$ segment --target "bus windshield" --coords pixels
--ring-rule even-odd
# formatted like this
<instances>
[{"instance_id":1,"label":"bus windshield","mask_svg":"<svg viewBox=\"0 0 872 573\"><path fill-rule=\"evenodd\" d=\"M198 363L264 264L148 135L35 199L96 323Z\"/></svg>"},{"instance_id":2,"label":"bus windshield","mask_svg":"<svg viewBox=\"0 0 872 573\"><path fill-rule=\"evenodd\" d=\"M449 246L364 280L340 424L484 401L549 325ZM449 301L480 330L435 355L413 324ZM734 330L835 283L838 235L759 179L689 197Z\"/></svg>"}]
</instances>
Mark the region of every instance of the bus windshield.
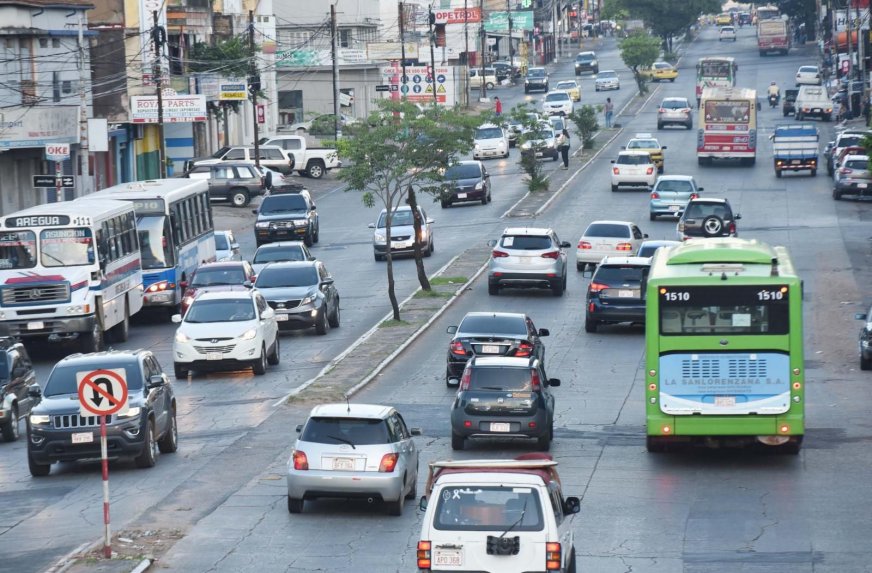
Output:
<instances>
[{"instance_id":1,"label":"bus windshield","mask_svg":"<svg viewBox=\"0 0 872 573\"><path fill-rule=\"evenodd\" d=\"M728 79L732 77L732 71L733 63L729 61L717 60L703 60L699 62L698 67L699 75L708 78L726 78Z\"/></svg>"},{"instance_id":2,"label":"bus windshield","mask_svg":"<svg viewBox=\"0 0 872 573\"><path fill-rule=\"evenodd\" d=\"M16 269L33 268L36 264L36 241L34 232L30 231L9 231L0 233L0 269Z\"/></svg>"},{"instance_id":3,"label":"bus windshield","mask_svg":"<svg viewBox=\"0 0 872 573\"><path fill-rule=\"evenodd\" d=\"M751 102L747 101L733 100L709 100L705 102L705 121L708 123L747 123L750 119Z\"/></svg>"},{"instance_id":4,"label":"bus windshield","mask_svg":"<svg viewBox=\"0 0 872 573\"><path fill-rule=\"evenodd\" d=\"M91 230L86 228L72 228L68 229L47 229L40 232L41 262L44 267L62 267L94 264L95 258Z\"/></svg>"},{"instance_id":5,"label":"bus windshield","mask_svg":"<svg viewBox=\"0 0 872 573\"><path fill-rule=\"evenodd\" d=\"M789 333L789 307L788 296L789 290L786 286L757 285L753 286L713 287L669 287L660 289L660 334L665 335L710 335L743 334L783 335Z\"/></svg>"},{"instance_id":6,"label":"bus windshield","mask_svg":"<svg viewBox=\"0 0 872 573\"><path fill-rule=\"evenodd\" d=\"M169 244L168 233L165 233L165 215L149 215L137 217L137 227L141 251L143 269L157 269L173 267L174 263L172 251Z\"/></svg>"}]
</instances>

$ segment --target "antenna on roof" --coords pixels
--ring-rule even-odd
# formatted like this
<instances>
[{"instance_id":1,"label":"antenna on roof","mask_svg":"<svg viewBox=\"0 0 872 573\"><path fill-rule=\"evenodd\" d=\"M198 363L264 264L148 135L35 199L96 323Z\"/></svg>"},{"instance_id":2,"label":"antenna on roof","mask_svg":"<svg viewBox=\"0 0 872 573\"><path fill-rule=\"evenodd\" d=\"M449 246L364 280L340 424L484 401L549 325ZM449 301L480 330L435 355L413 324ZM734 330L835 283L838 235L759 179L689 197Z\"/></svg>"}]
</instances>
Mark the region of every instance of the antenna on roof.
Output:
<instances>
[{"instance_id":1,"label":"antenna on roof","mask_svg":"<svg viewBox=\"0 0 872 573\"><path fill-rule=\"evenodd\" d=\"M344 395L346 401L347 407L347 413L350 413L350 406L349 399L347 393Z\"/></svg>"},{"instance_id":2,"label":"antenna on roof","mask_svg":"<svg viewBox=\"0 0 872 573\"><path fill-rule=\"evenodd\" d=\"M779 274L778 263L778 258L776 257L772 257L771 260L771 276L778 276Z\"/></svg>"}]
</instances>

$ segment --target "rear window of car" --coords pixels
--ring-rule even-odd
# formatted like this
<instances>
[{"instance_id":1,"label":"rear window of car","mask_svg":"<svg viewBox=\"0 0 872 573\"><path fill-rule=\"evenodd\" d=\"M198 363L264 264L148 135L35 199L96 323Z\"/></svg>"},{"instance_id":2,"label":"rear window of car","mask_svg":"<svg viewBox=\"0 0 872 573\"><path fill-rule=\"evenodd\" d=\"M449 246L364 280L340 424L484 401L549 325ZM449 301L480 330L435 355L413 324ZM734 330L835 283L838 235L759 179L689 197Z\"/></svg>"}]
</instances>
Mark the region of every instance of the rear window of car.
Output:
<instances>
[{"instance_id":1,"label":"rear window of car","mask_svg":"<svg viewBox=\"0 0 872 573\"><path fill-rule=\"evenodd\" d=\"M444 177L447 180L470 179L481 177L481 170L479 166L474 164L461 164L457 165L453 165L446 170ZM479 137L477 134L476 139L486 139L483 137ZM492 137L502 137L500 135Z\"/></svg>"},{"instance_id":2,"label":"rear window of car","mask_svg":"<svg viewBox=\"0 0 872 573\"><path fill-rule=\"evenodd\" d=\"M241 265L240 266L227 268L223 267L219 268L201 268L196 271L190 286L197 287L228 285L241 285L247 279Z\"/></svg>"},{"instance_id":3,"label":"rear window of car","mask_svg":"<svg viewBox=\"0 0 872 573\"><path fill-rule=\"evenodd\" d=\"M530 370L526 368L482 367L477 367L471 368L470 377L470 389L477 390L510 391L532 391L532 375Z\"/></svg>"},{"instance_id":4,"label":"rear window of car","mask_svg":"<svg viewBox=\"0 0 872 573\"><path fill-rule=\"evenodd\" d=\"M559 82L557 85L557 89L577 89L578 85L573 82Z\"/></svg>"},{"instance_id":5,"label":"rear window of car","mask_svg":"<svg viewBox=\"0 0 872 573\"><path fill-rule=\"evenodd\" d=\"M613 79L617 77L617 73L613 71L604 71L606 72L602 72L598 75L597 79Z\"/></svg>"},{"instance_id":6,"label":"rear window of car","mask_svg":"<svg viewBox=\"0 0 872 573\"><path fill-rule=\"evenodd\" d=\"M685 109L689 107L688 101L674 100L664 100L661 104L661 108L673 110L680 109Z\"/></svg>"},{"instance_id":7,"label":"rear window of car","mask_svg":"<svg viewBox=\"0 0 872 573\"><path fill-rule=\"evenodd\" d=\"M301 211L307 211L308 207L305 198L297 194L283 194L266 197L262 202L260 212L264 214L274 214L286 212Z\"/></svg>"},{"instance_id":8,"label":"rear window of car","mask_svg":"<svg viewBox=\"0 0 872 573\"><path fill-rule=\"evenodd\" d=\"M527 331L526 325L524 317L497 316L483 316L468 316L463 319L457 331L472 333L491 333L497 335L505 335L519 337L527 337Z\"/></svg>"},{"instance_id":9,"label":"rear window of car","mask_svg":"<svg viewBox=\"0 0 872 573\"><path fill-rule=\"evenodd\" d=\"M276 160L283 160L284 156L280 150L276 149L259 149L261 159Z\"/></svg>"},{"instance_id":10,"label":"rear window of car","mask_svg":"<svg viewBox=\"0 0 872 573\"><path fill-rule=\"evenodd\" d=\"M544 68L529 68L527 76L533 78L544 78L546 74Z\"/></svg>"},{"instance_id":11,"label":"rear window of car","mask_svg":"<svg viewBox=\"0 0 872 573\"><path fill-rule=\"evenodd\" d=\"M660 180L655 187L655 191L678 192L693 192L693 186L690 181L680 180Z\"/></svg>"},{"instance_id":12,"label":"rear window of car","mask_svg":"<svg viewBox=\"0 0 872 573\"><path fill-rule=\"evenodd\" d=\"M252 262L254 263L261 264L272 262L293 261L301 261L305 260L302 247L296 247L282 246L282 247L263 249L258 249Z\"/></svg>"},{"instance_id":13,"label":"rear window of car","mask_svg":"<svg viewBox=\"0 0 872 573\"><path fill-rule=\"evenodd\" d=\"M591 61L595 58L595 54L591 53L583 53L577 55L577 61L582 62L587 62Z\"/></svg>"},{"instance_id":14,"label":"rear window of car","mask_svg":"<svg viewBox=\"0 0 872 573\"><path fill-rule=\"evenodd\" d=\"M691 202L688 206L685 212L685 219L705 217L715 215L723 219L732 219L731 209L727 205L718 203L714 204L710 203L695 203Z\"/></svg>"},{"instance_id":15,"label":"rear window of car","mask_svg":"<svg viewBox=\"0 0 872 573\"><path fill-rule=\"evenodd\" d=\"M868 169L868 160L850 160L845 163L846 167L857 170L864 170Z\"/></svg>"},{"instance_id":16,"label":"rear window of car","mask_svg":"<svg viewBox=\"0 0 872 573\"><path fill-rule=\"evenodd\" d=\"M800 67L799 72L817 73L818 69L816 67L812 66L804 66Z\"/></svg>"},{"instance_id":17,"label":"rear window of car","mask_svg":"<svg viewBox=\"0 0 872 573\"><path fill-rule=\"evenodd\" d=\"M655 140L633 140L628 143L627 148L630 149L659 149L659 143Z\"/></svg>"},{"instance_id":18,"label":"rear window of car","mask_svg":"<svg viewBox=\"0 0 872 573\"><path fill-rule=\"evenodd\" d=\"M646 154L620 154L616 160L616 164L630 165L643 165L651 163L650 155Z\"/></svg>"},{"instance_id":19,"label":"rear window of car","mask_svg":"<svg viewBox=\"0 0 872 573\"><path fill-rule=\"evenodd\" d=\"M607 265L599 265L591 281L609 285L630 283L634 282L639 283L646 277L650 267L646 265L623 265L619 266Z\"/></svg>"},{"instance_id":20,"label":"rear window of car","mask_svg":"<svg viewBox=\"0 0 872 573\"><path fill-rule=\"evenodd\" d=\"M228 243L227 236L223 234L216 233L214 236L216 247L216 249L221 250L227 250L230 248Z\"/></svg>"},{"instance_id":21,"label":"rear window of car","mask_svg":"<svg viewBox=\"0 0 872 573\"><path fill-rule=\"evenodd\" d=\"M552 247L551 237L547 236L537 236L523 235L519 236L509 235L504 235L501 239L500 246L514 250L544 250Z\"/></svg>"},{"instance_id":22,"label":"rear window of car","mask_svg":"<svg viewBox=\"0 0 872 573\"><path fill-rule=\"evenodd\" d=\"M56 366L52 371L43 391L43 395L47 397L74 394L78 392L77 372L90 371L100 368L124 369L128 390L142 390L142 375L138 361L134 359L127 363L114 363L107 365L99 360L92 365L80 363Z\"/></svg>"},{"instance_id":23,"label":"rear window of car","mask_svg":"<svg viewBox=\"0 0 872 573\"><path fill-rule=\"evenodd\" d=\"M303 441L317 443L339 445L345 443L356 445L371 445L391 443L385 421L381 419L332 417L312 417L307 421L299 439Z\"/></svg>"},{"instance_id":24,"label":"rear window of car","mask_svg":"<svg viewBox=\"0 0 872 573\"><path fill-rule=\"evenodd\" d=\"M583 235L587 237L624 238L631 238L631 231L628 225L601 223L592 223L587 229Z\"/></svg>"},{"instance_id":25,"label":"rear window of car","mask_svg":"<svg viewBox=\"0 0 872 573\"><path fill-rule=\"evenodd\" d=\"M521 531L540 531L545 528L539 495L536 489L530 487L474 486L457 485L444 488L438 498L438 503L434 516L433 527L438 530L459 531L502 531L512 528L512 532Z\"/></svg>"}]
</instances>

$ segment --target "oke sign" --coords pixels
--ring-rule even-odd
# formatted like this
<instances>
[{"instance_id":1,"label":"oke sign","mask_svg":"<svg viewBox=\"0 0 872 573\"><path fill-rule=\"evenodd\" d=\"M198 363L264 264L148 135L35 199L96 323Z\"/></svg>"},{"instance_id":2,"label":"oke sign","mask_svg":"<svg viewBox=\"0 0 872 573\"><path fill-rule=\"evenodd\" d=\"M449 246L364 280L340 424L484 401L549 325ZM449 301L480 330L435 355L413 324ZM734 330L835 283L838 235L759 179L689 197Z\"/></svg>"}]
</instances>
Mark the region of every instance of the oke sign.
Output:
<instances>
[{"instance_id":1,"label":"oke sign","mask_svg":"<svg viewBox=\"0 0 872 573\"><path fill-rule=\"evenodd\" d=\"M128 407L128 389L125 369L101 369L90 371L76 372L77 387L82 416L109 415L127 411Z\"/></svg>"},{"instance_id":2,"label":"oke sign","mask_svg":"<svg viewBox=\"0 0 872 573\"><path fill-rule=\"evenodd\" d=\"M58 162L64 161L70 158L70 144L66 143L54 143L45 145L45 152L46 160Z\"/></svg>"}]
</instances>

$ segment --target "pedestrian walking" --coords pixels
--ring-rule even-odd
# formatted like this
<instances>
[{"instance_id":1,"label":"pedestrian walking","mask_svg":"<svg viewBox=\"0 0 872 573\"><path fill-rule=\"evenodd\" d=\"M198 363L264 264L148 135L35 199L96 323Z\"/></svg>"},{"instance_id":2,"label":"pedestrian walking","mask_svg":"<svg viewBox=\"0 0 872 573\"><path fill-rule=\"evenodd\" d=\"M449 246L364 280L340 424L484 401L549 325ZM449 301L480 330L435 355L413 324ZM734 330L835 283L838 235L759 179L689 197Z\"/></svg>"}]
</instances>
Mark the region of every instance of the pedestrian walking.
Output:
<instances>
[{"instance_id":1,"label":"pedestrian walking","mask_svg":"<svg viewBox=\"0 0 872 573\"><path fill-rule=\"evenodd\" d=\"M603 107L605 118L606 128L611 128L612 126L613 111L614 107L610 97L608 97Z\"/></svg>"},{"instance_id":2,"label":"pedestrian walking","mask_svg":"<svg viewBox=\"0 0 872 573\"><path fill-rule=\"evenodd\" d=\"M495 115L500 116L502 112L502 104L499 98L500 97L495 97Z\"/></svg>"},{"instance_id":3,"label":"pedestrian walking","mask_svg":"<svg viewBox=\"0 0 872 573\"><path fill-rule=\"evenodd\" d=\"M561 155L563 163L563 168L564 170L568 169L569 161L570 136L567 130L563 129L556 139L556 145Z\"/></svg>"}]
</instances>

